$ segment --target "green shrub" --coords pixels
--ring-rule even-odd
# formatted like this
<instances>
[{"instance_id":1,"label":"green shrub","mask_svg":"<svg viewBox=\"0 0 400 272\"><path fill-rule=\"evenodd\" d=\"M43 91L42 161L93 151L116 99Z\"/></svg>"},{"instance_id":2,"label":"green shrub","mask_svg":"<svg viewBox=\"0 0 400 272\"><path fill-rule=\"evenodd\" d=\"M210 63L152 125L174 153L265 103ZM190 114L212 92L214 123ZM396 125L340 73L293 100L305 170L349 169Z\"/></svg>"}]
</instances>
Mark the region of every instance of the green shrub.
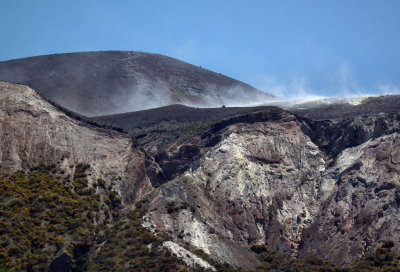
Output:
<instances>
[{"instance_id":1,"label":"green shrub","mask_svg":"<svg viewBox=\"0 0 400 272\"><path fill-rule=\"evenodd\" d=\"M50 256L54 256L56 251L62 249L64 245L68 248L71 243L71 238L78 240L93 240L95 227L88 219L88 213L95 213L95 205L99 205L99 196L91 193L87 195L81 195L74 191L70 185L58 181L50 172L54 170L54 166L45 167L39 166L26 175L21 170L8 178L0 178L0 212L2 216L0 223L0 253L3 252L0 262L0 267L7 269L19 267L23 270L47 270L51 260ZM78 171L88 169L86 165L78 165ZM83 225L86 231L77 231ZM76 176L82 176L79 172Z\"/></svg>"}]
</instances>

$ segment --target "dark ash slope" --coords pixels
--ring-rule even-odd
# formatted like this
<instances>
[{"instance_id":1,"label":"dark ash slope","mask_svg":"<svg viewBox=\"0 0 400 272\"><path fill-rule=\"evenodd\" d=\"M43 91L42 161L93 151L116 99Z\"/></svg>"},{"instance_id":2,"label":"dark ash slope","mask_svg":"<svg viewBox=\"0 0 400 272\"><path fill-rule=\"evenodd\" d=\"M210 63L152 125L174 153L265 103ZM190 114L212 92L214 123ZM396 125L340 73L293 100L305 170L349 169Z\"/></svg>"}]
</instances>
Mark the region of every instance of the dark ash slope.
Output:
<instances>
[{"instance_id":1,"label":"dark ash slope","mask_svg":"<svg viewBox=\"0 0 400 272\"><path fill-rule=\"evenodd\" d=\"M330 154L337 154L344 148L360 144L370 138L383 135L387 125L380 119L391 120L396 117L387 118L386 114L396 114L400 112L400 96L396 95L386 95L388 96L369 97L362 100L356 105L341 102L328 104L312 102L288 107L281 105L284 109L295 114L301 119L305 118L306 130L308 135L318 142L320 147ZM248 107L195 108L179 105L172 105L158 108L128 113L88 118L96 123L109 125L123 129L138 140L153 155L162 150L170 144L177 141L183 140L205 129L213 123L225 119L260 111L269 110L272 106ZM368 128L368 132L362 133L356 124L366 122L367 118L371 124ZM331 146L335 142L335 147ZM326 141L327 137L331 140Z\"/></svg>"},{"instance_id":2,"label":"dark ash slope","mask_svg":"<svg viewBox=\"0 0 400 272\"><path fill-rule=\"evenodd\" d=\"M226 105L233 106L240 104L256 104L270 100L272 96L264 93L244 83L217 73L162 55L137 52L110 51L90 52L48 55L0 62L0 80L25 84L36 90L45 97L72 111L88 116L104 115L135 111L174 104L182 104L209 107Z\"/></svg>"},{"instance_id":3,"label":"dark ash slope","mask_svg":"<svg viewBox=\"0 0 400 272\"><path fill-rule=\"evenodd\" d=\"M267 106L253 107L230 107L208 108L196 108L180 105L171 105L163 107L152 109L128 113L88 118L90 122L91 120L99 124L121 128L132 136L152 155L162 152L167 146L175 142L181 142L199 133L208 128L214 123L226 119L260 111L269 110L276 107Z\"/></svg>"}]
</instances>

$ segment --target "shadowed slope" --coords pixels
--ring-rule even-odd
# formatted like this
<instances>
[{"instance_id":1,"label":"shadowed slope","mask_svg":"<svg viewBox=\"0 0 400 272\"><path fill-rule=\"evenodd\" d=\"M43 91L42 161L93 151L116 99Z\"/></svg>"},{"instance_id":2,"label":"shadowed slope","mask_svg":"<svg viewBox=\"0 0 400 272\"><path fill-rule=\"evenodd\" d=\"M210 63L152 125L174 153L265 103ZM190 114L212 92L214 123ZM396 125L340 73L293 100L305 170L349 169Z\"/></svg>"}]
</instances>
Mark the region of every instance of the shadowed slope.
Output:
<instances>
[{"instance_id":1,"label":"shadowed slope","mask_svg":"<svg viewBox=\"0 0 400 272\"><path fill-rule=\"evenodd\" d=\"M360 144L373 136L380 136L385 134L386 128L379 128L378 114L397 114L400 110L400 96L394 95L386 95L388 96L367 97L356 100L323 100L293 105L279 104L283 108L300 117L306 117L309 128L306 129L313 139L320 144L322 148L330 154L338 154L343 148L353 146L348 143L344 145L343 141ZM121 128L133 136L153 155L162 150L170 144L187 138L205 129L214 123L225 119L248 114L253 112L269 110L272 106L246 107L196 108L179 105L172 105L158 108L128 113L95 117L89 119L101 124L105 124ZM351 129L350 127L359 127L354 125L358 119L364 117L376 120L370 124L377 122L376 128L372 127L368 133L362 133L358 130ZM337 143L337 149L331 146L340 137L344 138ZM329 146L330 151L325 150L325 146ZM324 142L326 138L335 139ZM376 114L377 118L368 117ZM321 126L325 129L317 129ZM326 122L318 120L327 120Z\"/></svg>"},{"instance_id":2,"label":"shadowed slope","mask_svg":"<svg viewBox=\"0 0 400 272\"><path fill-rule=\"evenodd\" d=\"M136 138L141 145L152 155L155 155L172 143L184 140L206 129L214 123L225 119L248 114L259 111L268 110L275 107L266 106L258 107L230 107L208 108L196 108L179 105L172 105L163 107L152 109L128 113L90 118L90 120L99 123L121 128Z\"/></svg>"}]
</instances>

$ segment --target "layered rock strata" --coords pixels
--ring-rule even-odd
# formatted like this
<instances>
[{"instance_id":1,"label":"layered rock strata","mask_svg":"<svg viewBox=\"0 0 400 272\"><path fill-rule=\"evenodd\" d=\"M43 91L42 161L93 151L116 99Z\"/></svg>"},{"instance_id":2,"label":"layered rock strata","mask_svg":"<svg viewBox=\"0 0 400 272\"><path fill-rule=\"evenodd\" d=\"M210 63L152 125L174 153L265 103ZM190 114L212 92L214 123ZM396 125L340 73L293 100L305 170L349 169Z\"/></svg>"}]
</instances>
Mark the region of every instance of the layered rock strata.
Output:
<instances>
[{"instance_id":1,"label":"layered rock strata","mask_svg":"<svg viewBox=\"0 0 400 272\"><path fill-rule=\"evenodd\" d=\"M88 180L90 186L96 179L102 179L110 186L119 193L124 204L129 205L133 203L151 189L151 185L146 175L144 154L136 145L128 135L109 130L102 129L71 118L38 95L34 90L22 85L0 82L0 163L4 172L14 172L18 170L25 170L42 165L53 165L65 172L65 177L72 177L77 164L90 164Z\"/></svg>"}]
</instances>

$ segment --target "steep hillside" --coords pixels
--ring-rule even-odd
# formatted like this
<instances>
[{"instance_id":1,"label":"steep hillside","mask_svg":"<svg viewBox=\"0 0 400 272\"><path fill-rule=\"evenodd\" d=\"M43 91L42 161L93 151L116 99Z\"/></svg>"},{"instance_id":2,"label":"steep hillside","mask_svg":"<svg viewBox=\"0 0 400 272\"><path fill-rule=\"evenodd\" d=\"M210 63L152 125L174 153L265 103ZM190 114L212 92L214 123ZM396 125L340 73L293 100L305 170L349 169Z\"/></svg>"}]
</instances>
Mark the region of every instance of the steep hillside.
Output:
<instances>
[{"instance_id":1,"label":"steep hillside","mask_svg":"<svg viewBox=\"0 0 400 272\"><path fill-rule=\"evenodd\" d=\"M150 203L158 209L148 214L149 225L154 228L181 234L181 239L199 248L222 261L239 266L254 267L257 262L248 249L254 244L266 244L268 248L285 251L296 250L301 240L301 233L314 219L318 211L318 202L316 196L321 175L325 169L325 157L301 130L293 116L276 107L270 110L217 124L200 137L193 138L186 143L169 149L159 162L162 169L174 169L173 180L158 188L159 196ZM185 203L191 207L171 213L164 211L170 206L178 207Z\"/></svg>"},{"instance_id":2,"label":"steep hillside","mask_svg":"<svg viewBox=\"0 0 400 272\"><path fill-rule=\"evenodd\" d=\"M340 264L347 264L371 251L385 240L400 241L396 230L400 224L396 218L399 211L397 193L400 188L398 176L400 172L397 166L397 145L400 139L399 114L373 115L346 120L331 122L331 130L323 132L330 121L322 122L297 117L280 109L271 107L256 112L215 123L198 135L181 143L172 144L156 160L166 182L157 189L157 195L150 203L150 211L146 217L148 227L157 231L175 233L176 239L200 249L221 261L240 266L253 267L256 263L248 249L255 244L265 245L268 249L303 257L308 256L312 253Z\"/></svg>"},{"instance_id":3,"label":"steep hillside","mask_svg":"<svg viewBox=\"0 0 400 272\"><path fill-rule=\"evenodd\" d=\"M164 271L295 271L342 271L341 265L351 265L346 271L396 271L399 264L398 252L400 241L399 231L400 153L400 114L395 108L380 106L384 110L378 114L361 114L328 120L311 119L274 107L198 109L175 105L158 109L93 119L109 121L113 125L127 124L130 134L141 130L147 142L136 142L127 134L75 119L44 99L29 87L4 82L0 82L0 213L0 268L27 271ZM174 137L162 140L166 136L171 132Z\"/></svg>"},{"instance_id":4,"label":"steep hillside","mask_svg":"<svg viewBox=\"0 0 400 272\"><path fill-rule=\"evenodd\" d=\"M119 192L125 204L131 204L151 189L151 185L147 177L144 163L145 159L143 152L139 149L128 135L109 130L102 129L71 118L39 96L36 92L28 87L4 82L0 82L0 163L4 172L11 173L20 170L27 170L42 165L53 165L65 172L64 177L72 177L77 164L91 164L89 181L90 185L98 179L103 179L107 185Z\"/></svg>"},{"instance_id":5,"label":"steep hillside","mask_svg":"<svg viewBox=\"0 0 400 272\"><path fill-rule=\"evenodd\" d=\"M143 227L141 218L146 210L146 196L153 190L146 173L144 154L128 135L94 126L72 118L45 100L29 87L0 81L0 235L0 271L50 271L54 272L71 271L148 271L152 269L159 271L198 271L197 266L213 267L205 261L194 256L181 260L171 254L172 248L178 253L186 251L164 237L157 237ZM193 269L184 262L190 262Z\"/></svg>"},{"instance_id":6,"label":"steep hillside","mask_svg":"<svg viewBox=\"0 0 400 272\"><path fill-rule=\"evenodd\" d=\"M333 165L324 174L322 186L330 189L330 193L323 198L322 205L317 218L303 235L302 244L300 250L300 256L307 256L312 252L342 263L349 263L356 257L361 256L376 247L377 243L387 239L400 242L400 221L398 215L400 211L400 135L396 133L390 135L372 139L359 146L344 150L338 157Z\"/></svg>"},{"instance_id":7,"label":"steep hillside","mask_svg":"<svg viewBox=\"0 0 400 272\"><path fill-rule=\"evenodd\" d=\"M94 52L48 55L0 62L0 80L10 81L27 85L36 90L45 97L77 113L89 116L102 115L129 112L174 104L183 104L203 107L245 105L254 105L270 100L272 96L259 91L249 85L217 73L162 55L137 52L105 51L103 52Z\"/></svg>"}]
</instances>

